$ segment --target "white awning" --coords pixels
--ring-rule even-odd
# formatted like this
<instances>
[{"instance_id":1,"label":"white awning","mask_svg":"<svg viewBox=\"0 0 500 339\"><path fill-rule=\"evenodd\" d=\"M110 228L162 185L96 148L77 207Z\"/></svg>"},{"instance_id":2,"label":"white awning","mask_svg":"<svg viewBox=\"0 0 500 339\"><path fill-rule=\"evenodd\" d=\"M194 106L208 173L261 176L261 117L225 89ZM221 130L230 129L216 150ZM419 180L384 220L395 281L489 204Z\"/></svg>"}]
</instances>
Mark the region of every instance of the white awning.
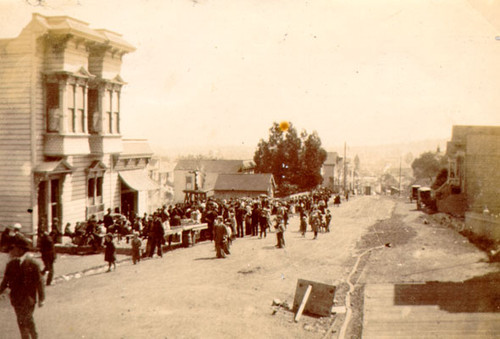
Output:
<instances>
[{"instance_id":1,"label":"white awning","mask_svg":"<svg viewBox=\"0 0 500 339\"><path fill-rule=\"evenodd\" d=\"M141 170L134 170L130 171L120 171L119 174L120 177L127 186L132 189L138 191L146 191L155 190L159 189L159 185L149 178L145 172Z\"/></svg>"}]
</instances>

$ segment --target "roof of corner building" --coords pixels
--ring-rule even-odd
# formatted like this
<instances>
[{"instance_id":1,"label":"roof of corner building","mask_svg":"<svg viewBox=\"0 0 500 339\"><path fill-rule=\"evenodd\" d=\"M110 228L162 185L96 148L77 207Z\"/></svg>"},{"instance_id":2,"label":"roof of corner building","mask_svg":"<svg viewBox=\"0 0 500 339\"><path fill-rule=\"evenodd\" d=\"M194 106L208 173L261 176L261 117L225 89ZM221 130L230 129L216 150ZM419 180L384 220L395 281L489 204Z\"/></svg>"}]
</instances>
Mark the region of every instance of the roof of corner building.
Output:
<instances>
[{"instance_id":1,"label":"roof of corner building","mask_svg":"<svg viewBox=\"0 0 500 339\"><path fill-rule=\"evenodd\" d=\"M94 29L90 28L88 23L68 16L44 16L35 12L33 15L33 20L44 26L49 32L57 34L70 34L88 39L100 43L108 44L112 47L120 48L127 52L132 52L136 48L121 38L121 35L106 29Z\"/></svg>"},{"instance_id":2,"label":"roof of corner building","mask_svg":"<svg viewBox=\"0 0 500 339\"><path fill-rule=\"evenodd\" d=\"M219 174L219 175L215 184L214 190L225 191L254 191L263 192L268 190L269 186L272 182L273 177L272 174L266 173L261 174Z\"/></svg>"},{"instance_id":3,"label":"roof of corner building","mask_svg":"<svg viewBox=\"0 0 500 339\"><path fill-rule=\"evenodd\" d=\"M135 50L135 47L134 47L123 39L121 34L105 29L96 29L97 33L98 32L105 37L107 41L108 41L113 45L117 45L124 48L129 49L126 51L130 51L130 52Z\"/></svg>"},{"instance_id":4,"label":"roof of corner building","mask_svg":"<svg viewBox=\"0 0 500 339\"><path fill-rule=\"evenodd\" d=\"M123 146L123 150L121 154L120 152L120 157L135 156L150 156L154 153L151 148L147 140L138 139L136 140L128 140L124 139L122 144Z\"/></svg>"},{"instance_id":5,"label":"roof of corner building","mask_svg":"<svg viewBox=\"0 0 500 339\"><path fill-rule=\"evenodd\" d=\"M221 173L237 173L243 169L255 167L254 166L253 162L242 160L208 160L186 159L182 159L178 161L175 170L196 170L194 169L203 170L204 172Z\"/></svg>"}]
</instances>

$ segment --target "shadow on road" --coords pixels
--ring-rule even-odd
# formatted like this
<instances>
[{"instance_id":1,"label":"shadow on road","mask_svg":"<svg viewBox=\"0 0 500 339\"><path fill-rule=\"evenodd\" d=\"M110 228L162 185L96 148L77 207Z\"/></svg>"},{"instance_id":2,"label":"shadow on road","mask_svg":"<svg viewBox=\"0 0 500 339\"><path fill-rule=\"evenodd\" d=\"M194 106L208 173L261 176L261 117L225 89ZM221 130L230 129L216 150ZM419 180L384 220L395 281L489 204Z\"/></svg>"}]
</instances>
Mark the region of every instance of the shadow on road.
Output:
<instances>
[{"instance_id":1,"label":"shadow on road","mask_svg":"<svg viewBox=\"0 0 500 339\"><path fill-rule=\"evenodd\" d=\"M439 282L433 281L422 284L399 284L395 285L395 290L394 305L437 305L441 309L453 313L495 312L500 312L500 272L495 272L480 277L476 277L462 282Z\"/></svg>"},{"instance_id":2,"label":"shadow on road","mask_svg":"<svg viewBox=\"0 0 500 339\"><path fill-rule=\"evenodd\" d=\"M215 256L213 257L207 257L201 258L197 258L193 259L196 261L207 260L214 260L219 259Z\"/></svg>"}]
</instances>

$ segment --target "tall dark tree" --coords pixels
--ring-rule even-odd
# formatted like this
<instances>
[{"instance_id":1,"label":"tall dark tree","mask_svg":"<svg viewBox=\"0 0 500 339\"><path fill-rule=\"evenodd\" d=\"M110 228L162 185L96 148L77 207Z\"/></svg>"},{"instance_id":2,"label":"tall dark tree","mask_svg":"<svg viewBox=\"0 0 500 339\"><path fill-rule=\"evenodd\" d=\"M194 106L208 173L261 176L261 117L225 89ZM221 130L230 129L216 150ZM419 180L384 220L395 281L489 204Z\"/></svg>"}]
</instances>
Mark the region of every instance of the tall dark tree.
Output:
<instances>
[{"instance_id":1,"label":"tall dark tree","mask_svg":"<svg viewBox=\"0 0 500 339\"><path fill-rule=\"evenodd\" d=\"M327 155L326 151L321 147L321 141L316 131L308 136L304 143L302 155L302 161L303 167L302 179L299 185L304 189L310 189L322 183L321 167L326 159Z\"/></svg>"},{"instance_id":2,"label":"tall dark tree","mask_svg":"<svg viewBox=\"0 0 500 339\"><path fill-rule=\"evenodd\" d=\"M431 183L445 163L445 160L442 155L436 152L425 152L413 161L411 166L413 170L414 176L417 179L428 179Z\"/></svg>"},{"instance_id":3,"label":"tall dark tree","mask_svg":"<svg viewBox=\"0 0 500 339\"><path fill-rule=\"evenodd\" d=\"M326 158L326 152L321 147L321 141L316 132L310 135L304 131L299 135L294 126L290 123L287 124L288 129L284 130L276 121L269 130L269 137L267 141L261 139L254 155L254 160L256 164L255 172L260 173L272 173L278 186L278 190L283 194L287 193L291 193L298 188L307 189L312 188L321 183L322 178L320 172L321 167Z\"/></svg>"},{"instance_id":4,"label":"tall dark tree","mask_svg":"<svg viewBox=\"0 0 500 339\"><path fill-rule=\"evenodd\" d=\"M299 180L301 173L301 162L300 155L302 147L302 141L298 135L296 129L290 124L291 128L289 128L284 141L283 145L283 149L285 161L282 165L284 169L284 180L290 183L295 183Z\"/></svg>"},{"instance_id":5,"label":"tall dark tree","mask_svg":"<svg viewBox=\"0 0 500 339\"><path fill-rule=\"evenodd\" d=\"M254 155L254 161L256 164L255 172L260 173L272 173L277 184L280 185L283 180L283 176L284 168L282 164L286 161L285 156L284 137L284 133L280 128L279 124L275 122L269 130L269 139L266 141L261 139L257 147L257 149Z\"/></svg>"},{"instance_id":6,"label":"tall dark tree","mask_svg":"<svg viewBox=\"0 0 500 339\"><path fill-rule=\"evenodd\" d=\"M395 186L395 187L399 185L399 183L397 179L392 175L389 173L385 173L379 178L380 182L384 189L391 188L389 187Z\"/></svg>"}]
</instances>

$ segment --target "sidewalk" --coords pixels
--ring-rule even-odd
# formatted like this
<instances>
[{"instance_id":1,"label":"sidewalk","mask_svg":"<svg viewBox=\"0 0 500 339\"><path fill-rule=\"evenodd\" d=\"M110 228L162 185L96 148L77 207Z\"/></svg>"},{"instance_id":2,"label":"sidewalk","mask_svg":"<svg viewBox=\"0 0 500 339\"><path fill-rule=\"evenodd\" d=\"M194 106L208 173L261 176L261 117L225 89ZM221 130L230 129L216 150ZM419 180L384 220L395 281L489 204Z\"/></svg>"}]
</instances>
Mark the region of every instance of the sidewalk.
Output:
<instances>
[{"instance_id":1,"label":"sidewalk","mask_svg":"<svg viewBox=\"0 0 500 339\"><path fill-rule=\"evenodd\" d=\"M108 265L104 260L104 254L80 255L76 255L58 254L54 267L55 272L53 282L55 284L62 281L66 281L76 277L78 278L84 275L89 275L98 273L106 269ZM3 277L5 266L8 260L8 254L4 253L0 253L0 277ZM29 254L39 263L41 270L44 266L39 253L33 252ZM117 255L117 264L121 263L131 261L130 257L126 255Z\"/></svg>"},{"instance_id":2,"label":"sidewalk","mask_svg":"<svg viewBox=\"0 0 500 339\"><path fill-rule=\"evenodd\" d=\"M500 322L498 284L496 290L479 282L474 289L474 283L455 284L455 286L445 283L436 283L424 284L370 284L365 287L363 338L498 338L500 334ZM491 293L489 301L484 306L485 298L481 297L480 291L485 288ZM490 304L496 302L497 306Z\"/></svg>"},{"instance_id":3,"label":"sidewalk","mask_svg":"<svg viewBox=\"0 0 500 339\"><path fill-rule=\"evenodd\" d=\"M363 338L500 338L500 272L498 263L490 263L486 254L479 250L464 237L452 229L431 221L426 214L414 210L410 204L398 202L391 220L377 224L374 230L382 243L391 242L392 248L371 252L368 263L359 280L364 284L363 328L362 333Z\"/></svg>"},{"instance_id":4,"label":"sidewalk","mask_svg":"<svg viewBox=\"0 0 500 339\"><path fill-rule=\"evenodd\" d=\"M104 251L103 253L78 255L62 253L57 253L57 258L54 267L54 273L53 284L57 284L61 282L79 278L86 276L105 272L108 267L108 263L104 261ZM129 253L129 245L124 241L117 245L116 262L118 266L122 264L132 264L130 255L122 253ZM6 264L8 261L8 253L0 253L0 279L2 278ZM41 270L43 267L43 263L39 252L30 252L30 255L39 263ZM169 249L167 244L163 248L164 253L182 246L182 244L174 244ZM145 246L145 242L143 242L143 251ZM145 258L144 260L149 260L149 258Z\"/></svg>"}]
</instances>

